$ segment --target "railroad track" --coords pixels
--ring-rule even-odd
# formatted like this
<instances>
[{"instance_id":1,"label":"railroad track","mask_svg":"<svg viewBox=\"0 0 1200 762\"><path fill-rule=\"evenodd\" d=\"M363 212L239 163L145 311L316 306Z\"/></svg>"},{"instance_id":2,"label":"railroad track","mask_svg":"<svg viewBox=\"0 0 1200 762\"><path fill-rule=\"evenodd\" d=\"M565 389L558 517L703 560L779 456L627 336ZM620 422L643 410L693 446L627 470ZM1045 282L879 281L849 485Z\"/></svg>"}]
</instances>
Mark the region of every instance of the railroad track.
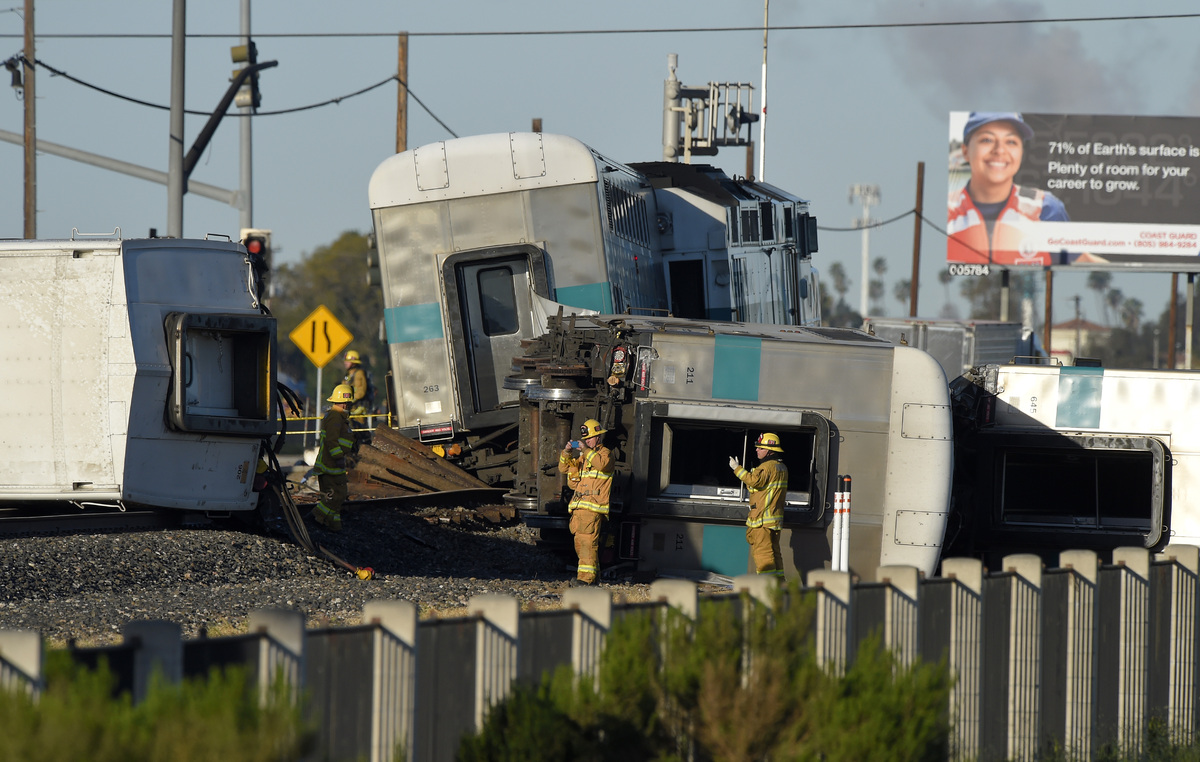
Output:
<instances>
[{"instance_id":1,"label":"railroad track","mask_svg":"<svg viewBox=\"0 0 1200 762\"><path fill-rule=\"evenodd\" d=\"M76 533L130 531L169 528L210 526L218 519L199 511L187 511L141 508L123 509L105 506L91 506L79 508L69 503L30 502L0 506L0 537L39 536Z\"/></svg>"}]
</instances>

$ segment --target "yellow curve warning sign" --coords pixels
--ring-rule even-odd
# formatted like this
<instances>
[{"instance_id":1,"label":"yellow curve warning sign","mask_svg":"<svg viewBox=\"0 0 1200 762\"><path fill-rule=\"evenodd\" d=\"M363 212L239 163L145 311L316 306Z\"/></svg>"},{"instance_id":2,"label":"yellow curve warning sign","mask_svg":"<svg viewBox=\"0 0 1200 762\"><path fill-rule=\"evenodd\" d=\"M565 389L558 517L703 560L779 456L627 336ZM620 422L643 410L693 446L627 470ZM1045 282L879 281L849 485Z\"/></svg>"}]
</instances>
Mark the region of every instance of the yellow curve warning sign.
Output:
<instances>
[{"instance_id":1,"label":"yellow curve warning sign","mask_svg":"<svg viewBox=\"0 0 1200 762\"><path fill-rule=\"evenodd\" d=\"M353 340L353 336L323 304L317 308L290 333L289 337L317 368L323 368L332 358L336 356Z\"/></svg>"}]
</instances>

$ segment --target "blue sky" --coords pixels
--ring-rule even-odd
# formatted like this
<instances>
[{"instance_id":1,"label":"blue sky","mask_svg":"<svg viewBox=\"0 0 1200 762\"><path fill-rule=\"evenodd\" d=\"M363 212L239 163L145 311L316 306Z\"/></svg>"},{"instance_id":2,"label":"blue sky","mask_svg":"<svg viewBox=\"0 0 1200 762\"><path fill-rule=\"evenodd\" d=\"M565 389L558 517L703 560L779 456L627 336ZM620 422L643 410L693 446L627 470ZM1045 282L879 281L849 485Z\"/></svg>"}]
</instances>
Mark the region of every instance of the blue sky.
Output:
<instances>
[{"instance_id":1,"label":"blue sky","mask_svg":"<svg viewBox=\"0 0 1200 762\"><path fill-rule=\"evenodd\" d=\"M262 75L263 111L298 107L346 95L397 72L396 32L409 31L408 79L412 92L459 136L526 129L539 117L546 131L573 135L619 161L661 159L662 93L669 53L677 53L682 83L761 82L763 0L610 0L604 3L460 0L431 3L253 0L252 16L261 59L280 62ZM930 219L944 219L947 113L955 109L1189 116L1200 114L1200 18L1188 19L857 29L773 29L770 35L766 181L811 200L821 226L848 227L862 209L848 198L850 184L879 184L882 198L871 216L886 220L914 208L917 164L925 161L925 210ZM395 147L396 85L392 83L341 104L254 120L254 225L270 229L283 261L293 260L349 230L368 231L367 184L372 171ZM37 0L38 59L104 89L165 106L169 104L171 1ZM166 232L166 187L46 154L38 166L38 237L68 237L73 230L144 236L151 227ZM168 168L168 114L89 90L66 79L38 74L38 138L164 171ZM1135 6L1110 0L1040 2L771 0L771 27L1127 16ZM210 111L222 96L233 67L228 52L239 29L240 0L193 0L188 7L188 33L187 46L186 108ZM889 261L887 314L906 309L890 297L891 283L910 275L914 225L911 217L871 232L871 255ZM23 154L18 145L0 142L0 237L22 237ZM230 189L238 185L237 120L226 118L191 179ZM922 232L920 315L937 316L947 298L936 274L944 267L945 239L927 226ZM239 234L237 209L191 194L185 200L184 235ZM818 267L841 261L854 281L846 297L857 307L861 234L823 231ZM1076 293L1087 318L1099 322L1103 313L1080 273L1055 276L1054 321L1071 318ZM1156 315L1166 303L1169 275L1118 274L1114 283ZM0 7L0 60L22 51L23 0L11 0L16 7ZM409 148L452 136L410 99ZM24 105L6 88L0 92L0 129L21 133ZM1143 15L1194 13L1190 0L1146 0L1135 11ZM745 173L745 151L730 149L708 160L735 174ZM588 31L615 33L478 36L470 32ZM202 116L187 117L185 142L189 147L205 122ZM123 34L162 35L158 37L70 36ZM280 36L332 33L361 36Z\"/></svg>"}]
</instances>

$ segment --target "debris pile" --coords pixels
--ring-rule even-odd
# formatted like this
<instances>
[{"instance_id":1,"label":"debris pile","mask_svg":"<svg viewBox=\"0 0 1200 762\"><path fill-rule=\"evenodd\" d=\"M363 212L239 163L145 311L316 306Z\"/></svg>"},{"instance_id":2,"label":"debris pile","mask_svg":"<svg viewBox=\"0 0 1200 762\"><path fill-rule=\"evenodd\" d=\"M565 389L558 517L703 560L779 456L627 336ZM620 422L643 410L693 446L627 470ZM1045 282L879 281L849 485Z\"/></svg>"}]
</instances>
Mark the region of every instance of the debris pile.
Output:
<instances>
[{"instance_id":1,"label":"debris pile","mask_svg":"<svg viewBox=\"0 0 1200 762\"><path fill-rule=\"evenodd\" d=\"M386 498L438 492L481 489L492 489L489 485L440 457L424 444L403 436L387 426L380 426L375 430L371 442L359 446L355 466L349 471L349 492L357 498Z\"/></svg>"}]
</instances>

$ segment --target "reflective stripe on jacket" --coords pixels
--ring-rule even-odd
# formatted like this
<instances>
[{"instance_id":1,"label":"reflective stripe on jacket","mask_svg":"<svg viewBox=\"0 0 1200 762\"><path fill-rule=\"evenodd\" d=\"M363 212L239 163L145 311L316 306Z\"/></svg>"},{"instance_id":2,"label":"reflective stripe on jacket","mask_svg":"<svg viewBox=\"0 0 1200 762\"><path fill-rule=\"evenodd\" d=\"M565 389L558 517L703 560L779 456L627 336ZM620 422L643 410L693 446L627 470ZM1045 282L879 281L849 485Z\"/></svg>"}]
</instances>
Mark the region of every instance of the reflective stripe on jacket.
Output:
<instances>
[{"instance_id":1,"label":"reflective stripe on jacket","mask_svg":"<svg viewBox=\"0 0 1200 762\"><path fill-rule=\"evenodd\" d=\"M614 465L610 450L606 447L600 446L577 457L571 457L566 449L561 453L558 468L561 473L567 473L573 464L578 468L580 479L567 510L572 512L578 509L583 509L604 515L608 515Z\"/></svg>"},{"instance_id":2,"label":"reflective stripe on jacket","mask_svg":"<svg viewBox=\"0 0 1200 762\"><path fill-rule=\"evenodd\" d=\"M334 408L328 411L322 421L319 443L319 449L315 465L316 472L332 475L346 474L345 458L352 450L355 440L350 428L349 418L346 412Z\"/></svg>"},{"instance_id":3,"label":"reflective stripe on jacket","mask_svg":"<svg viewBox=\"0 0 1200 762\"><path fill-rule=\"evenodd\" d=\"M734 473L748 487L750 494L750 511L745 525L752 528L763 527L770 529L780 529L783 517L783 508L786 496L788 477L787 467L780 460L772 458L761 463L751 471L739 466Z\"/></svg>"}]
</instances>

